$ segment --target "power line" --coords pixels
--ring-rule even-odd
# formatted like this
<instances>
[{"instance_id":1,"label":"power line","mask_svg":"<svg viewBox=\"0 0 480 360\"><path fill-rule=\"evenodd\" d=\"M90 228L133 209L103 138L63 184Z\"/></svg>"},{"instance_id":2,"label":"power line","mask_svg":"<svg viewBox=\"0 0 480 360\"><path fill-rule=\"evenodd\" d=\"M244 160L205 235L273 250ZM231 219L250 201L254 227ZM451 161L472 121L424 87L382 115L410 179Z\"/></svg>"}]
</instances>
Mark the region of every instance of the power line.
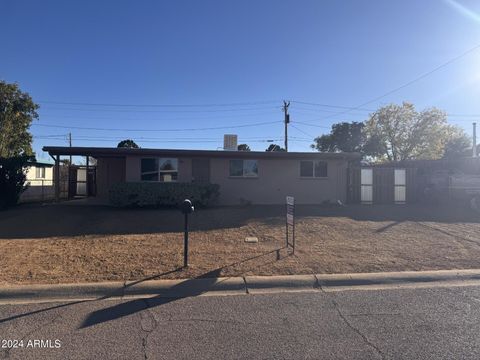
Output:
<instances>
[{"instance_id":1,"label":"power line","mask_svg":"<svg viewBox=\"0 0 480 360\"><path fill-rule=\"evenodd\" d=\"M97 116L75 115L44 115L43 118L54 119L65 119L65 118L82 120L86 119L101 120L110 120L135 121L135 122L142 121L182 121L197 120L208 119L206 120L214 119L237 118L243 118L255 116L256 117L260 116L267 115L277 114L277 110L275 111L269 111L267 112L263 111L252 113L234 114L209 115L190 117L179 117L157 118L146 118L142 119L134 118L131 116L127 118L119 117L115 114L107 114L111 116Z\"/></svg>"},{"instance_id":2,"label":"power line","mask_svg":"<svg viewBox=\"0 0 480 360\"><path fill-rule=\"evenodd\" d=\"M290 125L298 131L312 138L312 139L316 137L304 131L296 126L292 124ZM312 141L311 139L310 141Z\"/></svg>"},{"instance_id":3,"label":"power line","mask_svg":"<svg viewBox=\"0 0 480 360\"><path fill-rule=\"evenodd\" d=\"M99 103L77 102L68 102L52 101L42 100L38 103L45 104L67 105L84 106L94 106L117 107L165 107L169 108L184 107L229 107L236 106L259 105L266 104L279 103L280 100L255 101L249 102L225 103L196 104L135 104L113 103Z\"/></svg>"},{"instance_id":4,"label":"power line","mask_svg":"<svg viewBox=\"0 0 480 360\"><path fill-rule=\"evenodd\" d=\"M136 136L132 138L135 140L213 140L217 141L220 139L217 137L162 137L138 137ZM103 139L120 140L124 139L129 136L99 136L81 135L79 136L75 136L75 140L92 139ZM37 135L33 138L52 139L65 139L69 137L69 134L51 134L47 135ZM242 137L242 140L257 140L276 139L276 136L247 137ZM306 140L305 138L297 137L290 137L294 139Z\"/></svg>"},{"instance_id":5,"label":"power line","mask_svg":"<svg viewBox=\"0 0 480 360\"><path fill-rule=\"evenodd\" d=\"M365 102L359 105L339 113L328 116L325 119L340 115L345 114L353 110L357 110L368 104L375 102L392 94L421 80L435 72L445 67L467 55L479 49L480 47L480 43L457 56L445 62L431 70L426 72L415 78L387 92L383 94Z\"/></svg>"},{"instance_id":6,"label":"power line","mask_svg":"<svg viewBox=\"0 0 480 360\"><path fill-rule=\"evenodd\" d=\"M345 106L335 105L320 103L307 102L303 101L291 100L292 104L293 103L308 105L323 107L333 108L346 109L357 110L370 111L374 111L376 110L361 108L357 108Z\"/></svg>"},{"instance_id":7,"label":"power line","mask_svg":"<svg viewBox=\"0 0 480 360\"><path fill-rule=\"evenodd\" d=\"M391 94L411 85L412 84L419 81L437 71L445 67L467 55L475 51L480 48L480 43L470 49L455 57L427 72L402 85L399 86L379 96L360 105L356 108L362 107L383 98Z\"/></svg>"},{"instance_id":8,"label":"power line","mask_svg":"<svg viewBox=\"0 0 480 360\"><path fill-rule=\"evenodd\" d=\"M247 124L216 127L191 128L175 129L140 129L118 128L99 128L89 127L69 126L49 124L32 124L32 126L36 126L56 128L71 129L87 130L104 131L120 131L143 132L167 132L190 131L200 131L211 130L228 129L237 128L252 127L272 124L283 123L282 121L269 121L271 122L266 122Z\"/></svg>"},{"instance_id":9,"label":"power line","mask_svg":"<svg viewBox=\"0 0 480 360\"><path fill-rule=\"evenodd\" d=\"M311 124L303 122L295 121L296 124L300 124L308 126L322 128L329 129L332 127L326 126Z\"/></svg>"},{"instance_id":10,"label":"power line","mask_svg":"<svg viewBox=\"0 0 480 360\"><path fill-rule=\"evenodd\" d=\"M178 140L135 140L140 143L144 142L149 143L156 143L160 142L165 143L178 143ZM218 139L216 140L185 140L181 142L185 143L219 143ZM110 139L105 139L99 138L101 139L82 139L79 141L100 142L115 142L118 140ZM278 142L283 139L267 139L265 140L248 140L248 142L253 143L261 143ZM311 140L305 139L295 139L294 142L311 142ZM54 141L65 141L65 139L53 138L49 138L49 140ZM39 138L38 136L33 138Z\"/></svg>"},{"instance_id":11,"label":"power line","mask_svg":"<svg viewBox=\"0 0 480 360\"><path fill-rule=\"evenodd\" d=\"M240 108L229 109L197 110L140 110L118 109L97 109L75 108L57 108L53 107L44 109L50 111L69 111L92 112L109 112L132 113L214 113L227 112L248 111L259 110L272 109L270 110L278 109L278 107L267 106L269 107Z\"/></svg>"}]
</instances>

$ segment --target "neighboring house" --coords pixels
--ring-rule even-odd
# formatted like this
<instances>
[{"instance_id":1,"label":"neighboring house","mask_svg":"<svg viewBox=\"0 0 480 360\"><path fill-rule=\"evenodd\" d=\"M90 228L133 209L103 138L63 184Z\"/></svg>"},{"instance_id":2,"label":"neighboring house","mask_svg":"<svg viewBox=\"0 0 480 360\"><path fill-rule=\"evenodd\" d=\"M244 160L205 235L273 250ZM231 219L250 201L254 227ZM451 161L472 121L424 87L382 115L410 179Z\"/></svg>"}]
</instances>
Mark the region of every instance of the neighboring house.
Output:
<instances>
[{"instance_id":1,"label":"neighboring house","mask_svg":"<svg viewBox=\"0 0 480 360\"><path fill-rule=\"evenodd\" d=\"M26 183L28 186L27 190L22 193L20 198L20 202L52 200L54 196L53 169L54 165L49 163L41 162L31 162L26 170Z\"/></svg>"},{"instance_id":2,"label":"neighboring house","mask_svg":"<svg viewBox=\"0 0 480 360\"><path fill-rule=\"evenodd\" d=\"M96 196L107 197L110 186L117 182L183 182L214 183L220 186L219 205L232 205L249 203L256 204L284 204L286 195L294 196L298 204L319 204L326 201L336 202L338 200L345 202L347 198L347 169L350 162L359 160L359 155L355 153L277 152L182 150L77 147L76 147L43 147L59 164L59 157L67 155L92 157L97 160L95 180Z\"/></svg>"}]
</instances>

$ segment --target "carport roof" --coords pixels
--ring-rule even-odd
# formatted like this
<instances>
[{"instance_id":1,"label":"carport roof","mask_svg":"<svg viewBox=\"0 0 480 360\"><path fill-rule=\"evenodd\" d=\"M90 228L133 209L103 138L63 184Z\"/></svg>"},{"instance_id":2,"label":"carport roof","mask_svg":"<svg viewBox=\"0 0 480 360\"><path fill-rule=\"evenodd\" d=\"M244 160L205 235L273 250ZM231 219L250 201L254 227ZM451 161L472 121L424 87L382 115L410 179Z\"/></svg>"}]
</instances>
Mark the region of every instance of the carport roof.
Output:
<instances>
[{"instance_id":1,"label":"carport roof","mask_svg":"<svg viewBox=\"0 0 480 360\"><path fill-rule=\"evenodd\" d=\"M220 158L246 158L285 159L307 159L356 160L360 159L360 154L356 153L332 153L310 152L288 152L244 151L202 150L170 149L150 149L142 148L138 149L124 148L85 147L66 147L46 146L42 149L52 155L64 155L81 156L104 157L144 156L175 157L197 157Z\"/></svg>"}]
</instances>

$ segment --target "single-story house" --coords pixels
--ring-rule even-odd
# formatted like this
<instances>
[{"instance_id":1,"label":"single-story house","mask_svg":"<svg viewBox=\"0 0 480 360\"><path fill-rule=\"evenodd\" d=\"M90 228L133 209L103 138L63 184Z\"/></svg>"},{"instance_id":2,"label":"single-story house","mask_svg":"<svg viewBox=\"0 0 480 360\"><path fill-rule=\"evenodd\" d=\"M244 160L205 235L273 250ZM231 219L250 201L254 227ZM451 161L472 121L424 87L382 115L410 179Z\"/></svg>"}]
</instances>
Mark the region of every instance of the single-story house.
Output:
<instances>
[{"instance_id":1,"label":"single-story house","mask_svg":"<svg viewBox=\"0 0 480 360\"><path fill-rule=\"evenodd\" d=\"M26 181L27 189L20 195L20 202L39 201L50 200L54 198L54 193L53 170L54 165L50 163L37 161L35 162L30 162L26 168Z\"/></svg>"},{"instance_id":2,"label":"single-story house","mask_svg":"<svg viewBox=\"0 0 480 360\"><path fill-rule=\"evenodd\" d=\"M42 149L54 158L57 168L61 156L83 156L96 158L95 194L99 197L106 197L112 184L120 182L178 182L211 183L220 185L219 205L254 204L284 204L286 195L294 196L298 204L319 204L326 201L347 201L347 170L351 162L357 162L361 156L355 153L282 152L230 151L151 149L110 148L90 147L55 147L47 146Z\"/></svg>"}]
</instances>

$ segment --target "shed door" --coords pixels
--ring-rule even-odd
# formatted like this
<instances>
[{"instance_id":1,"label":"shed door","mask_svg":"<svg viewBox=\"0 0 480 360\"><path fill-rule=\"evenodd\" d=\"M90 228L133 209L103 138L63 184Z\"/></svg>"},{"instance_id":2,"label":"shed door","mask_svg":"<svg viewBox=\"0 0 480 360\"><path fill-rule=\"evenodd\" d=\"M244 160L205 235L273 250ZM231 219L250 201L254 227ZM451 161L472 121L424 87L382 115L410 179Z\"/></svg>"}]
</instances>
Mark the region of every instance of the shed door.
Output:
<instances>
[{"instance_id":1,"label":"shed door","mask_svg":"<svg viewBox=\"0 0 480 360\"><path fill-rule=\"evenodd\" d=\"M373 201L373 170L371 169L361 169L361 202L364 203L372 203Z\"/></svg>"},{"instance_id":2,"label":"shed door","mask_svg":"<svg viewBox=\"0 0 480 360\"><path fill-rule=\"evenodd\" d=\"M406 201L406 170L404 169L395 169L394 172L394 199L395 203L405 203Z\"/></svg>"},{"instance_id":3,"label":"shed door","mask_svg":"<svg viewBox=\"0 0 480 360\"><path fill-rule=\"evenodd\" d=\"M192 161L192 182L199 183L209 183L210 181L210 161L209 159L197 158L193 158Z\"/></svg>"}]
</instances>

